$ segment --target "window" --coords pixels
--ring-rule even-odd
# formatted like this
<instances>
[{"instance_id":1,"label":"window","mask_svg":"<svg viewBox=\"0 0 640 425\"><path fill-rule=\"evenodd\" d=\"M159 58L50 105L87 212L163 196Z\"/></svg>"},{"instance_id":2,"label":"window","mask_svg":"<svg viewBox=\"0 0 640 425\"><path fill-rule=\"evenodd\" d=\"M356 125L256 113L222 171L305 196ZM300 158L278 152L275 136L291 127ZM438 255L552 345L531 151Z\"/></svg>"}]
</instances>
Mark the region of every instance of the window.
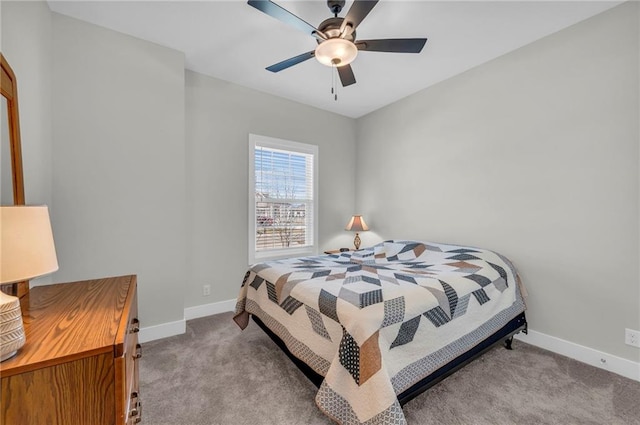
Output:
<instances>
[{"instance_id":1,"label":"window","mask_svg":"<svg viewBox=\"0 0 640 425\"><path fill-rule=\"evenodd\" d=\"M254 135L249 136L249 264L263 260L290 256L315 254L317 237L317 168L318 146Z\"/></svg>"}]
</instances>

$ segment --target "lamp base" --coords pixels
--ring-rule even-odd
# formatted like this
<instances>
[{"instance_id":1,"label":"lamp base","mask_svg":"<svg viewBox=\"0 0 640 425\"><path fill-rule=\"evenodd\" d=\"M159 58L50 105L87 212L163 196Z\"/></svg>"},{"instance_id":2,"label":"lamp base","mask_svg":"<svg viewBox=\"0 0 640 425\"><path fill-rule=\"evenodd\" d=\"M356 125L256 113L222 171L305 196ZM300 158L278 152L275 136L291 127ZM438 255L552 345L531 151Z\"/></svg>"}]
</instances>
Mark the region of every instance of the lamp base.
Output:
<instances>
[{"instance_id":1,"label":"lamp base","mask_svg":"<svg viewBox=\"0 0 640 425\"><path fill-rule=\"evenodd\" d=\"M354 245L356 250L359 250L361 244L361 240L359 236L358 232L356 232L354 240Z\"/></svg>"},{"instance_id":2,"label":"lamp base","mask_svg":"<svg viewBox=\"0 0 640 425\"><path fill-rule=\"evenodd\" d=\"M26 342L19 299L15 297L0 292L0 361L6 360L14 356L17 352Z\"/></svg>"},{"instance_id":3,"label":"lamp base","mask_svg":"<svg viewBox=\"0 0 640 425\"><path fill-rule=\"evenodd\" d=\"M12 351L14 352L10 352L1 356L0 358L0 362L2 362L11 358L17 354L17 350Z\"/></svg>"}]
</instances>

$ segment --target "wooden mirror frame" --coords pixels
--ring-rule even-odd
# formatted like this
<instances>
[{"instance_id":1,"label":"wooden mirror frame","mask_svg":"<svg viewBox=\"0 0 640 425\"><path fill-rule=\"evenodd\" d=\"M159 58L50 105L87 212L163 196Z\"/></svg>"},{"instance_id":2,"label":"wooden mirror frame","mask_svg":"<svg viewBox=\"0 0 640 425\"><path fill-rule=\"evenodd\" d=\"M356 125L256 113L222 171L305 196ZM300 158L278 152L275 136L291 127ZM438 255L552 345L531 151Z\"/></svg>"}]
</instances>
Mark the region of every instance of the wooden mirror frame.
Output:
<instances>
[{"instance_id":1,"label":"wooden mirror frame","mask_svg":"<svg viewBox=\"0 0 640 425\"><path fill-rule=\"evenodd\" d=\"M11 157L13 200L13 205L25 205L22 157L18 107L18 101L17 84L15 74L2 53L0 51L0 65L1 69L0 90L1 95L5 98L7 103L8 123L8 129ZM26 294L29 289L28 281L24 281L16 283L4 285L0 285L0 290L6 293L20 297Z\"/></svg>"}]
</instances>

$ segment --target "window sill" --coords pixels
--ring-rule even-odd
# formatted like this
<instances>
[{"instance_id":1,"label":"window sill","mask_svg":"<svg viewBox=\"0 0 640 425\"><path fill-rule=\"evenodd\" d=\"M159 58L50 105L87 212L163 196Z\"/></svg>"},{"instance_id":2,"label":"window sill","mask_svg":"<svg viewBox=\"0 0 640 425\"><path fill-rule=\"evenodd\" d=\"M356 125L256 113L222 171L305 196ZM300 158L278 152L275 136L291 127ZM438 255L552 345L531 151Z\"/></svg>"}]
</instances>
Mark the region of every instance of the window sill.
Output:
<instances>
[{"instance_id":1,"label":"window sill","mask_svg":"<svg viewBox=\"0 0 640 425\"><path fill-rule=\"evenodd\" d=\"M255 253L253 258L249 258L249 263L252 264L269 261L295 257L300 257L317 255L317 247L313 247L295 248L277 250L266 252Z\"/></svg>"}]
</instances>

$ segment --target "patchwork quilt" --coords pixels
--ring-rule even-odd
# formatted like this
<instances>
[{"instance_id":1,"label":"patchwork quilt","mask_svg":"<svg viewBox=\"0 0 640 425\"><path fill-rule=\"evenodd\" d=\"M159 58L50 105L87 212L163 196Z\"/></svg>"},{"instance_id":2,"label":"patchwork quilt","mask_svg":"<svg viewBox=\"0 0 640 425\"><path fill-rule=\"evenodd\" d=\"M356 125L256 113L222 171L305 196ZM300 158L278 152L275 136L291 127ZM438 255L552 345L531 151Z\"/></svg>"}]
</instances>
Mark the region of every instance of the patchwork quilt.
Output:
<instances>
[{"instance_id":1,"label":"patchwork quilt","mask_svg":"<svg viewBox=\"0 0 640 425\"><path fill-rule=\"evenodd\" d=\"M283 340L289 350L325 378L316 396L316 404L328 416L340 424L358 424L381 425L406 423L397 395L494 333L525 309L514 268L508 260L495 252L476 248L428 242L392 240L370 248L330 255L286 259L255 264L245 275L237 301L234 319L243 330L248 324L250 314L255 315Z\"/></svg>"}]
</instances>

